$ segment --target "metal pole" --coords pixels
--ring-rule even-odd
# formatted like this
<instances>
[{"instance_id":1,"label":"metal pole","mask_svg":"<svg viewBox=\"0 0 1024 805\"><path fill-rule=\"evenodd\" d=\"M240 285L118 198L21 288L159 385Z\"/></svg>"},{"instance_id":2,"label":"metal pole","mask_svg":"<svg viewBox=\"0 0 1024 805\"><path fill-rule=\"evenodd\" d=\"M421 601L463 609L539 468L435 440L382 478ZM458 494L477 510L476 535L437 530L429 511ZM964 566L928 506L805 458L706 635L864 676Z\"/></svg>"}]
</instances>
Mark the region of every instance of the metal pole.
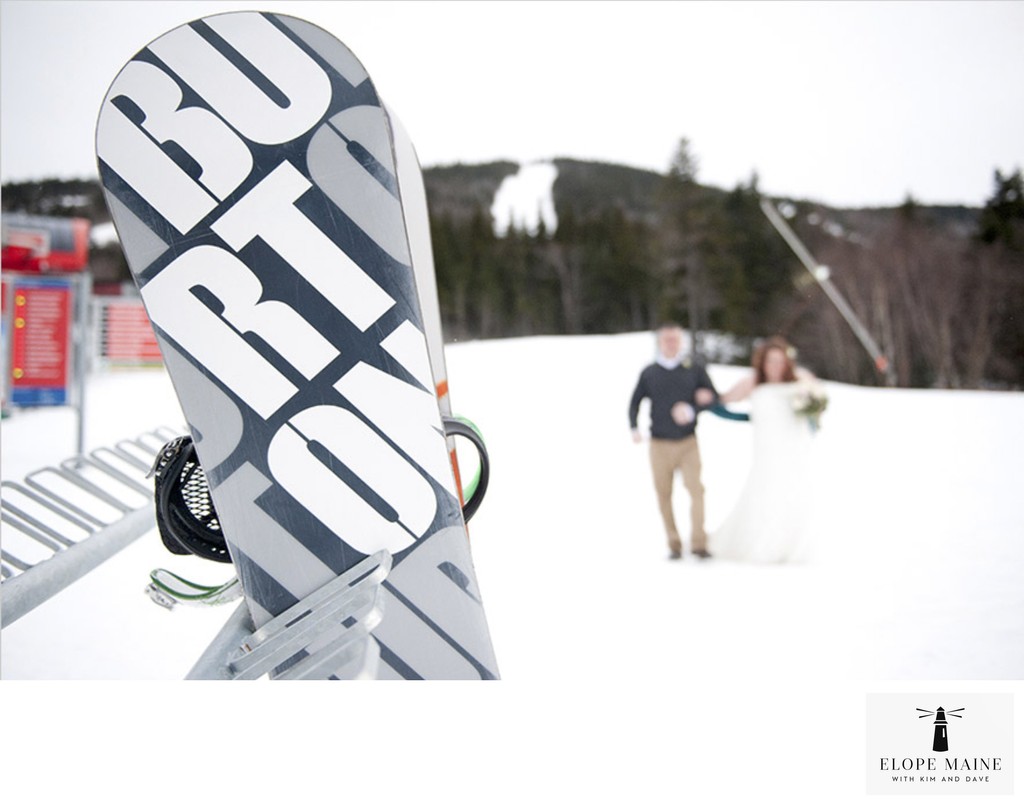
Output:
<instances>
[{"instance_id":1,"label":"metal pole","mask_svg":"<svg viewBox=\"0 0 1024 805\"><path fill-rule=\"evenodd\" d=\"M228 666L244 641L253 634L254 628L247 604L244 600L236 609L186 676L186 680L232 680L234 675Z\"/></svg>"},{"instance_id":2,"label":"metal pole","mask_svg":"<svg viewBox=\"0 0 1024 805\"><path fill-rule=\"evenodd\" d=\"M5 580L0 587L0 618L3 627L8 626L79 579L152 529L155 525L153 507L148 506L131 511L123 518L23 572Z\"/></svg>"},{"instance_id":3,"label":"metal pole","mask_svg":"<svg viewBox=\"0 0 1024 805\"><path fill-rule=\"evenodd\" d=\"M8 396L10 389L10 352L12 337L14 298L13 299L14 286L13 282L8 281L0 284L0 292L6 296L9 290L11 295L0 322L0 332L2 332L2 341L0 341L0 411L5 416L8 411ZM3 302L8 302L7 298Z\"/></svg>"},{"instance_id":4,"label":"metal pole","mask_svg":"<svg viewBox=\"0 0 1024 805\"><path fill-rule=\"evenodd\" d=\"M78 426L76 444L76 455L85 455L85 416L87 375L88 371L87 356L89 328L89 316L91 289L91 274L86 270L76 278L75 286L76 292L74 330L74 366L76 390L76 407L78 419Z\"/></svg>"},{"instance_id":5,"label":"metal pole","mask_svg":"<svg viewBox=\"0 0 1024 805\"><path fill-rule=\"evenodd\" d=\"M850 326L856 336L873 359L875 367L885 378L888 385L895 385L896 379L889 361L866 328L827 275L827 270L816 261L768 199L762 197L760 205L764 213L838 310Z\"/></svg>"}]
</instances>

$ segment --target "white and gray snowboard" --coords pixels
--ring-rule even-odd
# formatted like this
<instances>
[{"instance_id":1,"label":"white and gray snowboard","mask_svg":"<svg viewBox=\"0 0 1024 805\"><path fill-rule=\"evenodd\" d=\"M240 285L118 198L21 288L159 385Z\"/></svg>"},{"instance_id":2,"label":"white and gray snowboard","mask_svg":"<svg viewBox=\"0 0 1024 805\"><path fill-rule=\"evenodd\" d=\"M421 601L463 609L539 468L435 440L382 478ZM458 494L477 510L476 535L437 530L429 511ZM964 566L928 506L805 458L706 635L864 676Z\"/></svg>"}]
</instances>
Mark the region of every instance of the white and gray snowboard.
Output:
<instances>
[{"instance_id":1,"label":"white and gray snowboard","mask_svg":"<svg viewBox=\"0 0 1024 805\"><path fill-rule=\"evenodd\" d=\"M308 22L277 14L238 12L204 18L174 29L143 48L117 75L101 107L96 143L101 179L118 234L150 317L197 449L256 630L253 644L274 643L276 674L296 664L338 676L358 643L360 669L378 678L497 678L497 668L469 549L452 460L440 417L448 402L422 183L411 144L382 103L362 66L340 41ZM305 641L284 640L301 618L310 627Z\"/></svg>"}]
</instances>

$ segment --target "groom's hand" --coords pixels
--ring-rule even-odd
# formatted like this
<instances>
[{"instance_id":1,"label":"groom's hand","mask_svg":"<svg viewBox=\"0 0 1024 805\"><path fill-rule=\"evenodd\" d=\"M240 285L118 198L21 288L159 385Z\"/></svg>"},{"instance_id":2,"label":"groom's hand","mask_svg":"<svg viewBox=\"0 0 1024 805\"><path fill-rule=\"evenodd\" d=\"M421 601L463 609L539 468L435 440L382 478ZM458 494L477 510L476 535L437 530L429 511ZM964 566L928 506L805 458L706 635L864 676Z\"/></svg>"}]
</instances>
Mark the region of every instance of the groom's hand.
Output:
<instances>
[{"instance_id":1,"label":"groom's hand","mask_svg":"<svg viewBox=\"0 0 1024 805\"><path fill-rule=\"evenodd\" d=\"M673 420L676 424L682 427L690 424L694 420L696 415L694 409L689 403L683 402L677 402L671 408L670 413Z\"/></svg>"},{"instance_id":2,"label":"groom's hand","mask_svg":"<svg viewBox=\"0 0 1024 805\"><path fill-rule=\"evenodd\" d=\"M695 401L698 407L704 408L713 405L715 401L715 395L713 391L707 388L697 388L695 395Z\"/></svg>"},{"instance_id":3,"label":"groom's hand","mask_svg":"<svg viewBox=\"0 0 1024 805\"><path fill-rule=\"evenodd\" d=\"M633 443L639 444L644 440L639 430L635 429L631 431Z\"/></svg>"}]
</instances>

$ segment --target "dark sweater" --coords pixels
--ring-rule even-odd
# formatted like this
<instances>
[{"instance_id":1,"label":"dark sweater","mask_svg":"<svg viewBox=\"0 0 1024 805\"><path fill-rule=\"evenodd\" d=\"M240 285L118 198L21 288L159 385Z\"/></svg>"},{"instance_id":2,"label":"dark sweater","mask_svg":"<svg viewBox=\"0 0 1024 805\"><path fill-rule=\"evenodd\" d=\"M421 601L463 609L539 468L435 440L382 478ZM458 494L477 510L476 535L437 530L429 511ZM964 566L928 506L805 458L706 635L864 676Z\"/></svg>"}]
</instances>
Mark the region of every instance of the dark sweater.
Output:
<instances>
[{"instance_id":1,"label":"dark sweater","mask_svg":"<svg viewBox=\"0 0 1024 805\"><path fill-rule=\"evenodd\" d=\"M700 365L690 366L683 365L670 370L656 363L645 368L642 372L630 402L629 421L632 429L636 429L640 403L645 397L651 400L651 437L659 439L680 440L693 434L696 427L696 419L684 426L676 424L671 415L671 408L678 402L688 402L696 412L703 409L697 406L694 397L698 388L708 388L718 396L704 367Z\"/></svg>"}]
</instances>

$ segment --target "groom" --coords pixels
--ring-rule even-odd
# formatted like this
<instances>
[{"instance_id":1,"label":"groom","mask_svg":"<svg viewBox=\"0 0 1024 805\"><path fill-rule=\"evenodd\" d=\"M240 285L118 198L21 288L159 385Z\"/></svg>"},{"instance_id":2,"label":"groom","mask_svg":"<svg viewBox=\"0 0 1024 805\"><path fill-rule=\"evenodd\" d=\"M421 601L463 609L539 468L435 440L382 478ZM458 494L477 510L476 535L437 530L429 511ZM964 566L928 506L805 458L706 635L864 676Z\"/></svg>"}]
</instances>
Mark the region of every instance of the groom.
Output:
<instances>
[{"instance_id":1,"label":"groom","mask_svg":"<svg viewBox=\"0 0 1024 805\"><path fill-rule=\"evenodd\" d=\"M672 491L676 469L681 472L684 486L690 495L691 545L692 553L701 558L709 558L704 521L704 489L701 479L701 460L695 432L698 411L714 404L718 395L704 367L682 360L683 331L677 324L665 324L657 330L658 355L655 362L643 370L630 401L629 417L634 443L643 441L637 423L641 400L650 399L651 429L650 458L654 483L669 545L671 559L681 559L682 543L675 522L672 505Z\"/></svg>"}]
</instances>

